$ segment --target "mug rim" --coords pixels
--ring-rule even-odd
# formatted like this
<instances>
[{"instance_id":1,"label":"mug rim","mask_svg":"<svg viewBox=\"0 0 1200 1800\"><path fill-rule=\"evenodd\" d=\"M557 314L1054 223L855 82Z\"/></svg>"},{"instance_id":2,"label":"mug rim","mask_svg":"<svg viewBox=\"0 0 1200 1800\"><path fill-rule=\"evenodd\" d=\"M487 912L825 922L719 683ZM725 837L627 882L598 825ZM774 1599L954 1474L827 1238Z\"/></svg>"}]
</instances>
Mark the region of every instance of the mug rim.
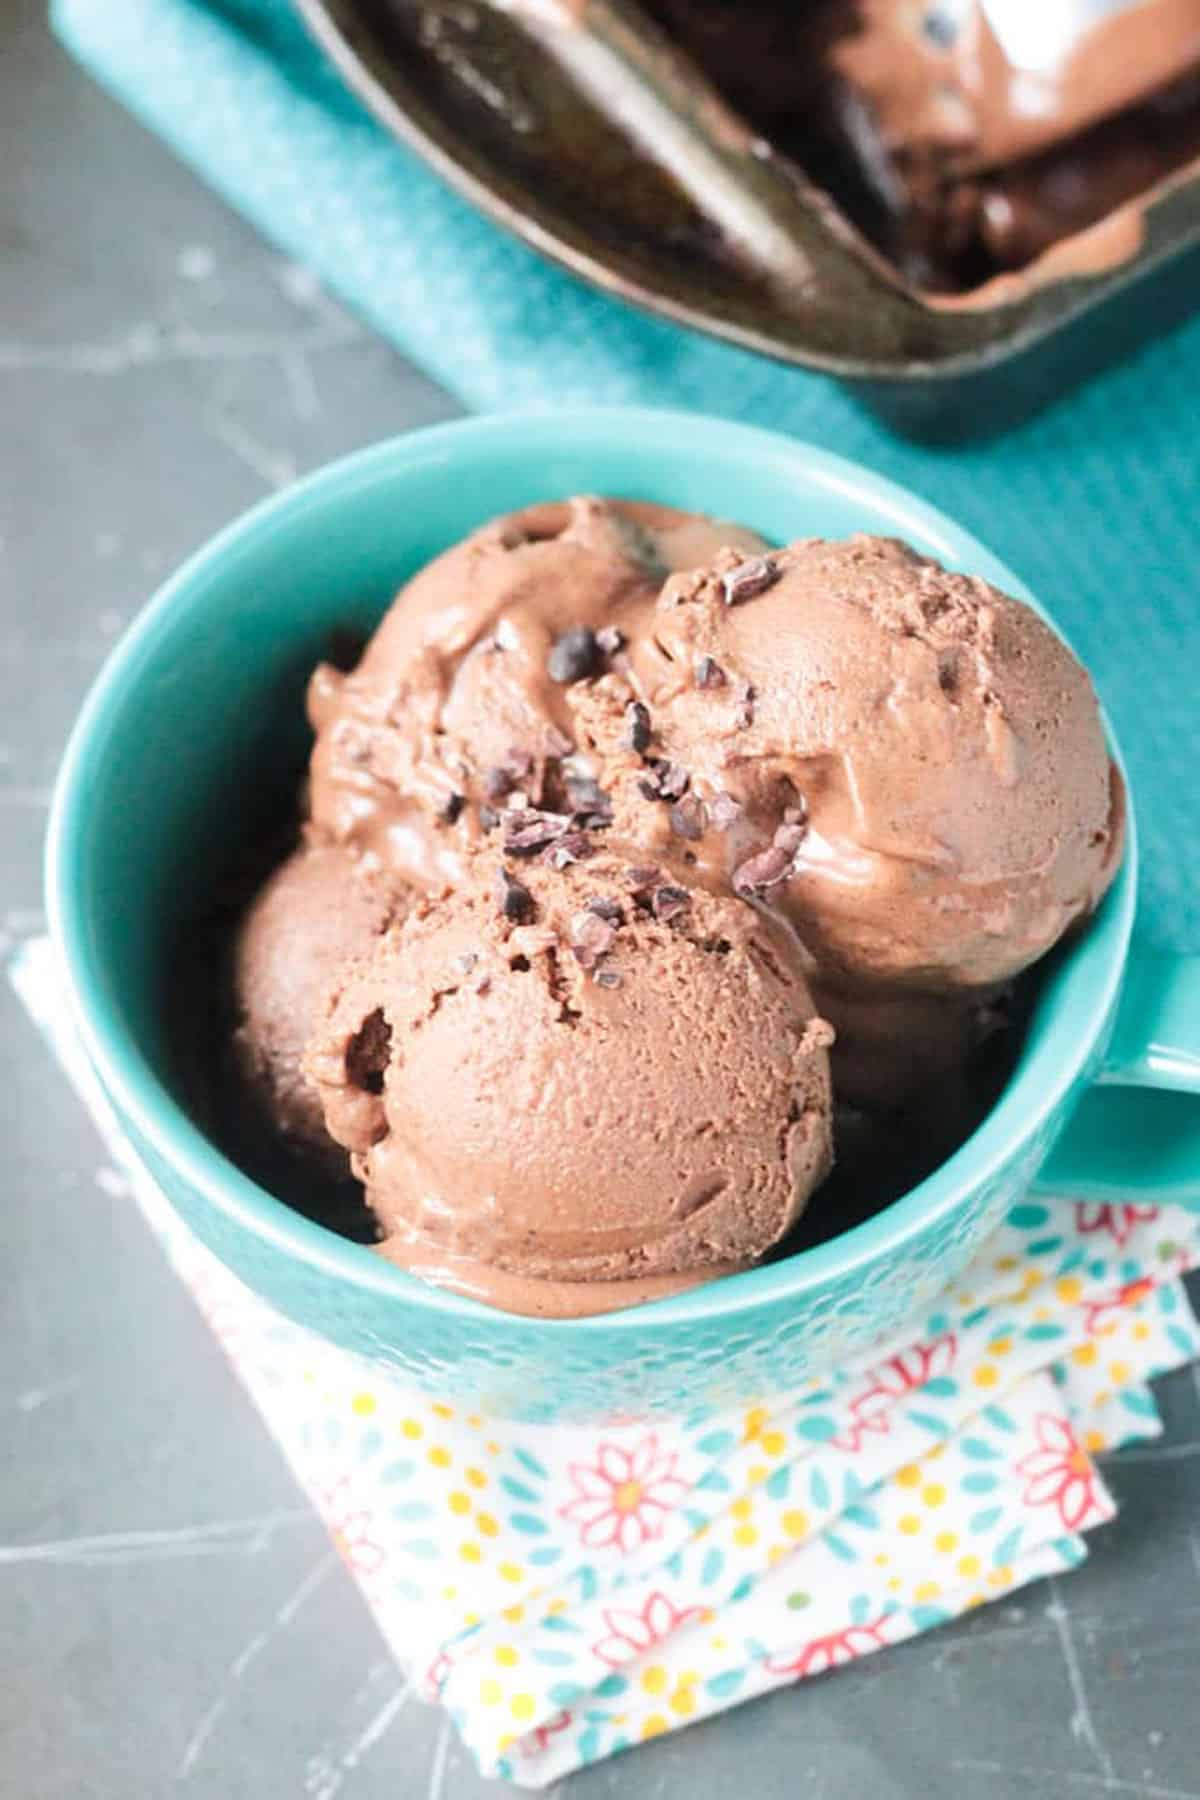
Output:
<instances>
[{"instance_id":1,"label":"mug rim","mask_svg":"<svg viewBox=\"0 0 1200 1800\"><path fill-rule=\"evenodd\" d=\"M1050 1078L1038 1089L1023 1058L977 1130L928 1176L880 1212L821 1243L663 1300L566 1321L510 1314L419 1279L360 1245L305 1217L245 1174L189 1117L110 1003L94 963L78 876L88 824L87 769L117 713L181 618L204 605L206 578L226 558L259 538L286 540L288 520L318 498L329 500L438 451L502 455L514 432L543 433L555 449L610 449L630 432L662 438L664 456L679 432L716 434L724 452L803 463L806 479L845 495L870 498L945 546L955 565L990 564L997 585L1029 602L1061 637L1059 625L1019 578L974 535L905 487L847 458L773 431L689 412L621 406L579 406L556 411L511 412L454 420L395 436L323 465L283 491L265 497L200 546L155 592L114 647L89 690L67 743L56 781L46 841L45 881L49 930L89 1060L124 1123L215 1209L274 1249L354 1288L509 1336L619 1334L729 1319L803 1297L826 1282L903 1250L912 1238L952 1214L1034 1137L1082 1076L1112 1015L1122 981L1136 908L1137 832L1125 763L1106 716L1105 733L1126 788L1126 841L1120 869L1080 948L1102 921L1111 941L1088 1000L1085 1027L1073 1033L1070 1050L1057 1047Z\"/></svg>"}]
</instances>

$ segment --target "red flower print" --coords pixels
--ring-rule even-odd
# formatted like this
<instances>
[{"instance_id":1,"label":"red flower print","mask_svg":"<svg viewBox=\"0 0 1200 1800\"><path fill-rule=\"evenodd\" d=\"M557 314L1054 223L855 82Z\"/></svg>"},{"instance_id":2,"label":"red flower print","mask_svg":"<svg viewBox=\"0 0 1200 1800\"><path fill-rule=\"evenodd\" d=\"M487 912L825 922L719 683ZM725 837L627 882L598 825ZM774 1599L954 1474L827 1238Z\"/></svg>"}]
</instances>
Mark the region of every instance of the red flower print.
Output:
<instances>
[{"instance_id":1,"label":"red flower print","mask_svg":"<svg viewBox=\"0 0 1200 1800\"><path fill-rule=\"evenodd\" d=\"M347 1479L342 1477L333 1486L318 1492L317 1502L336 1549L350 1570L361 1579L369 1581L379 1574L386 1560L386 1551L372 1536L373 1519L370 1512L358 1504Z\"/></svg>"},{"instance_id":2,"label":"red flower print","mask_svg":"<svg viewBox=\"0 0 1200 1800\"><path fill-rule=\"evenodd\" d=\"M439 1701L443 1689L450 1675L453 1665L449 1656L441 1650L434 1658L427 1668L422 1682L422 1686L425 1699L432 1704Z\"/></svg>"},{"instance_id":3,"label":"red flower print","mask_svg":"<svg viewBox=\"0 0 1200 1800\"><path fill-rule=\"evenodd\" d=\"M1017 1471L1027 1479L1022 1499L1027 1506L1055 1505L1064 1529L1076 1531L1097 1505L1095 1471L1089 1458L1069 1424L1063 1418L1042 1414L1036 1419L1036 1431L1039 1448L1016 1463Z\"/></svg>"},{"instance_id":4,"label":"red flower print","mask_svg":"<svg viewBox=\"0 0 1200 1800\"><path fill-rule=\"evenodd\" d=\"M682 1500L688 1485L676 1471L677 1455L660 1450L656 1434L650 1433L630 1453L611 1443L600 1444L595 1465L571 1464L568 1470L577 1494L560 1509L560 1516L579 1525L581 1542L592 1549L614 1546L626 1554L661 1534L668 1512Z\"/></svg>"},{"instance_id":5,"label":"red flower print","mask_svg":"<svg viewBox=\"0 0 1200 1800\"><path fill-rule=\"evenodd\" d=\"M570 1728L573 1723L573 1713L564 1709L526 1735L521 1742L520 1748L523 1755L531 1756L549 1749L552 1737Z\"/></svg>"},{"instance_id":6,"label":"red flower print","mask_svg":"<svg viewBox=\"0 0 1200 1800\"><path fill-rule=\"evenodd\" d=\"M632 1661L666 1639L684 1622L702 1616L703 1609L695 1606L678 1609L665 1593L659 1591L650 1595L640 1611L617 1609L606 1610L603 1615L608 1634L592 1646L593 1654L614 1668Z\"/></svg>"},{"instance_id":7,"label":"red flower print","mask_svg":"<svg viewBox=\"0 0 1200 1800\"><path fill-rule=\"evenodd\" d=\"M1077 1232L1083 1235L1106 1232L1118 1247L1124 1247L1137 1224L1152 1222L1160 1216L1158 1207L1132 1204L1097 1203L1080 1201L1075 1205L1075 1220Z\"/></svg>"},{"instance_id":8,"label":"red flower print","mask_svg":"<svg viewBox=\"0 0 1200 1800\"><path fill-rule=\"evenodd\" d=\"M764 1665L769 1672L801 1679L845 1664L886 1644L885 1628L889 1614L881 1614L875 1619L812 1639L795 1655L787 1658L768 1659Z\"/></svg>"},{"instance_id":9,"label":"red flower print","mask_svg":"<svg viewBox=\"0 0 1200 1800\"><path fill-rule=\"evenodd\" d=\"M1085 1325L1089 1335L1103 1336L1115 1329L1119 1315L1125 1308L1136 1306L1154 1290L1155 1282L1147 1277L1142 1277L1124 1284L1111 1295L1101 1300L1088 1303L1084 1308Z\"/></svg>"},{"instance_id":10,"label":"red flower print","mask_svg":"<svg viewBox=\"0 0 1200 1800\"><path fill-rule=\"evenodd\" d=\"M925 1343L913 1346L866 1373L866 1387L848 1404L851 1422L843 1435L832 1440L839 1448L859 1452L867 1433L884 1434L890 1430L890 1414L905 1397L934 1378L948 1373L953 1366L957 1352L957 1340L952 1332Z\"/></svg>"}]
</instances>

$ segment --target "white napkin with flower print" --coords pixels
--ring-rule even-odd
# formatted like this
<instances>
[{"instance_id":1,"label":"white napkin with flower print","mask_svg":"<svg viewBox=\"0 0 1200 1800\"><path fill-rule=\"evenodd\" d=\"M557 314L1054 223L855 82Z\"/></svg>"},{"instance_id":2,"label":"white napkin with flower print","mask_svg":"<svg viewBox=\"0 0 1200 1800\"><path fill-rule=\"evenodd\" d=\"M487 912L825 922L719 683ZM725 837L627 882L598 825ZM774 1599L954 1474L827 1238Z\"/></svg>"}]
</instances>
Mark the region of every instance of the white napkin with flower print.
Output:
<instances>
[{"instance_id":1,"label":"white napkin with flower print","mask_svg":"<svg viewBox=\"0 0 1200 1800\"><path fill-rule=\"evenodd\" d=\"M667 1422L626 1419L601 1428L524 1426L482 1417L404 1390L387 1373L282 1320L189 1235L128 1147L75 1039L48 944L27 944L12 967L14 983L82 1096L136 1197L330 1531L398 1661L429 1700L446 1708L483 1772L538 1789L577 1767L771 1689L900 1642L1039 1577L1067 1571L1086 1556L1085 1534L1115 1512L1092 1455L1162 1431L1147 1381L1200 1355L1200 1336L1180 1276L1200 1260L1200 1211L1036 1196L1015 1207L956 1287L905 1334L798 1392L729 1413L709 1409Z\"/></svg>"}]
</instances>

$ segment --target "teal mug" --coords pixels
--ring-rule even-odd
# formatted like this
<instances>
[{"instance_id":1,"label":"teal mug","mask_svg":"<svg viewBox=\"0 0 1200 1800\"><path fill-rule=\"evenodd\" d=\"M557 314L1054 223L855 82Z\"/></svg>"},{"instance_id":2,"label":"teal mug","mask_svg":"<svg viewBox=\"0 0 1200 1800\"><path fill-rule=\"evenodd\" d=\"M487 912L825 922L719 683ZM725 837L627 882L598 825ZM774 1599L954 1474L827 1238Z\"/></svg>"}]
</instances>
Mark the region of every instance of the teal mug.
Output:
<instances>
[{"instance_id":1,"label":"teal mug","mask_svg":"<svg viewBox=\"0 0 1200 1800\"><path fill-rule=\"evenodd\" d=\"M289 1318L413 1382L503 1414L546 1419L715 1404L789 1387L897 1328L955 1278L1016 1198L1035 1184L1084 1197L1200 1201L1200 1073L1200 961L1154 957L1131 944L1136 888L1136 829L1131 805L1128 854L1116 883L1090 927L1050 962L1016 1066L999 1101L974 1135L929 1178L878 1215L817 1246L650 1306L580 1321L546 1322L505 1315L421 1282L287 1207L232 1165L190 1117L167 1045L170 937L250 821L263 784L285 793L304 757L302 689L333 628L371 626L407 575L486 518L534 501L585 491L633 496L744 521L775 541L861 530L899 535L936 557L1031 600L1022 583L976 540L919 499L860 468L784 437L697 416L622 409L569 409L523 417L491 417L436 427L350 456L263 503L214 539L168 582L119 644L86 703L59 774L48 847L48 913L89 1057L132 1143L194 1234L249 1286Z\"/></svg>"}]
</instances>

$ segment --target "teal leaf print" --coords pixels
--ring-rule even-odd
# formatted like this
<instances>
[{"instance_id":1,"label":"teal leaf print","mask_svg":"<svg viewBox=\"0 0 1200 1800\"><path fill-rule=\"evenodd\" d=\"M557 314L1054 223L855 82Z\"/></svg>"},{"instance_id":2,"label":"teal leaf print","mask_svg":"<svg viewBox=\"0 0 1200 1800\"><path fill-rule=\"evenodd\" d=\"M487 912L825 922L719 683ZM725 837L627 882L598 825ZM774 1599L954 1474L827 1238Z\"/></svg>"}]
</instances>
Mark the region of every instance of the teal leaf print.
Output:
<instances>
[{"instance_id":1,"label":"teal leaf print","mask_svg":"<svg viewBox=\"0 0 1200 1800\"><path fill-rule=\"evenodd\" d=\"M392 1462L384 1467L379 1476L380 1481L385 1484L392 1485L409 1479L415 1471L415 1465L411 1460L401 1459Z\"/></svg>"},{"instance_id":2,"label":"teal leaf print","mask_svg":"<svg viewBox=\"0 0 1200 1800\"><path fill-rule=\"evenodd\" d=\"M546 1545L537 1547L528 1553L528 1561L533 1565L540 1567L545 1567L557 1561L563 1552L561 1546L553 1545Z\"/></svg>"},{"instance_id":3,"label":"teal leaf print","mask_svg":"<svg viewBox=\"0 0 1200 1800\"><path fill-rule=\"evenodd\" d=\"M436 1560L440 1554L437 1544L427 1539L411 1539L398 1542L397 1548L421 1560L430 1561Z\"/></svg>"},{"instance_id":4,"label":"teal leaf print","mask_svg":"<svg viewBox=\"0 0 1200 1800\"><path fill-rule=\"evenodd\" d=\"M595 1570L589 1565L582 1565L576 1572L576 1576L579 1586L581 1602L586 1603L595 1597L598 1590L598 1581Z\"/></svg>"},{"instance_id":5,"label":"teal leaf print","mask_svg":"<svg viewBox=\"0 0 1200 1800\"><path fill-rule=\"evenodd\" d=\"M854 1596L850 1602L849 1613L851 1622L856 1625L862 1625L870 1618L872 1610L872 1604L869 1596L860 1593Z\"/></svg>"},{"instance_id":6,"label":"teal leaf print","mask_svg":"<svg viewBox=\"0 0 1200 1800\"><path fill-rule=\"evenodd\" d=\"M833 1419L825 1415L819 1415L798 1421L797 1426L798 1434L811 1442L820 1443L827 1442L837 1434L837 1425Z\"/></svg>"},{"instance_id":7,"label":"teal leaf print","mask_svg":"<svg viewBox=\"0 0 1200 1800\"><path fill-rule=\"evenodd\" d=\"M1169 1324L1166 1329L1166 1335L1170 1343L1186 1358L1190 1360L1195 1353L1195 1347L1188 1333L1176 1324Z\"/></svg>"},{"instance_id":8,"label":"teal leaf print","mask_svg":"<svg viewBox=\"0 0 1200 1800\"><path fill-rule=\"evenodd\" d=\"M598 1728L594 1726L589 1726L579 1735L576 1745L576 1750L581 1763L585 1765L595 1760L599 1753L600 1745L600 1736Z\"/></svg>"},{"instance_id":9,"label":"teal leaf print","mask_svg":"<svg viewBox=\"0 0 1200 1800\"><path fill-rule=\"evenodd\" d=\"M530 1473L544 1481L548 1479L547 1471L537 1458L531 1452L524 1448L516 1448L513 1453L515 1457Z\"/></svg>"},{"instance_id":10,"label":"teal leaf print","mask_svg":"<svg viewBox=\"0 0 1200 1800\"><path fill-rule=\"evenodd\" d=\"M962 1485L963 1491L972 1494L984 1494L994 1491L998 1484L998 1477L990 1472L982 1471L974 1471L963 1478Z\"/></svg>"},{"instance_id":11,"label":"teal leaf print","mask_svg":"<svg viewBox=\"0 0 1200 1800\"><path fill-rule=\"evenodd\" d=\"M943 1312L937 1312L929 1317L927 1324L927 1336L937 1336L946 1332L949 1327L950 1321L948 1315Z\"/></svg>"},{"instance_id":12,"label":"teal leaf print","mask_svg":"<svg viewBox=\"0 0 1200 1800\"><path fill-rule=\"evenodd\" d=\"M923 1391L929 1396L940 1399L947 1399L956 1397L959 1390L958 1384L953 1378L946 1376L937 1376L926 1381Z\"/></svg>"},{"instance_id":13,"label":"teal leaf print","mask_svg":"<svg viewBox=\"0 0 1200 1800\"><path fill-rule=\"evenodd\" d=\"M1000 1568L1012 1562L1016 1557L1023 1534L1023 1527L1018 1525L1000 1539L995 1546L993 1552L994 1567Z\"/></svg>"},{"instance_id":14,"label":"teal leaf print","mask_svg":"<svg viewBox=\"0 0 1200 1800\"><path fill-rule=\"evenodd\" d=\"M970 1531L975 1534L982 1534L992 1529L1000 1520L1003 1516L1003 1506L995 1506L976 1513L968 1521Z\"/></svg>"},{"instance_id":15,"label":"teal leaf print","mask_svg":"<svg viewBox=\"0 0 1200 1800\"><path fill-rule=\"evenodd\" d=\"M992 1309L987 1305L983 1305L974 1308L963 1316L962 1323L963 1329L970 1329L988 1318Z\"/></svg>"},{"instance_id":16,"label":"teal leaf print","mask_svg":"<svg viewBox=\"0 0 1200 1800\"><path fill-rule=\"evenodd\" d=\"M998 1459L1001 1453L984 1439L973 1436L962 1439L959 1447L964 1455L973 1460L991 1460Z\"/></svg>"},{"instance_id":17,"label":"teal leaf print","mask_svg":"<svg viewBox=\"0 0 1200 1800\"><path fill-rule=\"evenodd\" d=\"M594 1690L597 1697L605 1699L617 1699L627 1691L628 1685L627 1679L614 1671L603 1678L596 1686Z\"/></svg>"},{"instance_id":18,"label":"teal leaf print","mask_svg":"<svg viewBox=\"0 0 1200 1800\"><path fill-rule=\"evenodd\" d=\"M827 1478L819 1467L814 1467L810 1475L809 1488L812 1501L815 1506L821 1509L827 1509L831 1502L831 1494Z\"/></svg>"},{"instance_id":19,"label":"teal leaf print","mask_svg":"<svg viewBox=\"0 0 1200 1800\"><path fill-rule=\"evenodd\" d=\"M921 1429L925 1430L938 1437L946 1436L947 1430L947 1421L939 1415L915 1409L908 1409L905 1414L906 1419Z\"/></svg>"},{"instance_id":20,"label":"teal leaf print","mask_svg":"<svg viewBox=\"0 0 1200 1800\"><path fill-rule=\"evenodd\" d=\"M712 1468L704 1473L695 1484L696 1491L727 1492L730 1488L729 1478L718 1469Z\"/></svg>"},{"instance_id":21,"label":"teal leaf print","mask_svg":"<svg viewBox=\"0 0 1200 1800\"><path fill-rule=\"evenodd\" d=\"M845 1508L842 1516L843 1522L854 1525L865 1530L879 1530L879 1516L873 1509L862 1503L856 1503Z\"/></svg>"},{"instance_id":22,"label":"teal leaf print","mask_svg":"<svg viewBox=\"0 0 1200 1800\"><path fill-rule=\"evenodd\" d=\"M1049 1217L1048 1207L1032 1203L1024 1203L1011 1209L1008 1216L1008 1221L1014 1228L1024 1230L1033 1229L1045 1223Z\"/></svg>"},{"instance_id":23,"label":"teal leaf print","mask_svg":"<svg viewBox=\"0 0 1200 1800\"><path fill-rule=\"evenodd\" d=\"M401 1504L392 1509L391 1516L400 1522L415 1522L428 1517L433 1509L429 1503L421 1501L410 1501Z\"/></svg>"},{"instance_id":24,"label":"teal leaf print","mask_svg":"<svg viewBox=\"0 0 1200 1800\"><path fill-rule=\"evenodd\" d=\"M700 1576L701 1584L705 1586L711 1586L719 1577L723 1569L725 1560L724 1555L719 1549L713 1548L708 1551L701 1566Z\"/></svg>"},{"instance_id":25,"label":"teal leaf print","mask_svg":"<svg viewBox=\"0 0 1200 1800\"><path fill-rule=\"evenodd\" d=\"M506 1475L500 1478L500 1487L511 1497L525 1504L536 1504L538 1499L537 1493L534 1489L510 1476Z\"/></svg>"},{"instance_id":26,"label":"teal leaf print","mask_svg":"<svg viewBox=\"0 0 1200 1800\"><path fill-rule=\"evenodd\" d=\"M729 1603L734 1604L741 1601L751 1590L754 1584L754 1579L752 1575L746 1574L739 1580L729 1594Z\"/></svg>"},{"instance_id":27,"label":"teal leaf print","mask_svg":"<svg viewBox=\"0 0 1200 1800\"><path fill-rule=\"evenodd\" d=\"M682 1566L683 1560L681 1551L675 1551L663 1564L664 1571L672 1578L678 1580L682 1573Z\"/></svg>"},{"instance_id":28,"label":"teal leaf print","mask_svg":"<svg viewBox=\"0 0 1200 1800\"><path fill-rule=\"evenodd\" d=\"M372 1458L383 1448L384 1440L382 1434L377 1426L373 1426L364 1432L359 1444L359 1454L363 1459Z\"/></svg>"},{"instance_id":29,"label":"teal leaf print","mask_svg":"<svg viewBox=\"0 0 1200 1800\"><path fill-rule=\"evenodd\" d=\"M1160 1417L1156 1404L1151 1394L1143 1390L1129 1389L1121 1393L1120 1397L1123 1408L1138 1418L1152 1420L1157 1423Z\"/></svg>"},{"instance_id":30,"label":"teal leaf print","mask_svg":"<svg viewBox=\"0 0 1200 1800\"><path fill-rule=\"evenodd\" d=\"M722 1699L734 1694L745 1680L746 1671L742 1669L734 1669L722 1673L709 1679L706 1685L707 1692L716 1698Z\"/></svg>"},{"instance_id":31,"label":"teal leaf print","mask_svg":"<svg viewBox=\"0 0 1200 1800\"><path fill-rule=\"evenodd\" d=\"M1030 1243L1027 1247L1028 1254L1035 1256L1048 1255L1061 1248L1063 1243L1061 1236L1053 1236Z\"/></svg>"},{"instance_id":32,"label":"teal leaf print","mask_svg":"<svg viewBox=\"0 0 1200 1800\"><path fill-rule=\"evenodd\" d=\"M935 1628L947 1622L953 1615L943 1608L927 1604L912 1606L910 1615L918 1630L922 1631Z\"/></svg>"},{"instance_id":33,"label":"teal leaf print","mask_svg":"<svg viewBox=\"0 0 1200 1800\"><path fill-rule=\"evenodd\" d=\"M1011 1433L1017 1429L1016 1423L1008 1412L995 1403L989 1405L983 1410L982 1417L997 1429Z\"/></svg>"},{"instance_id":34,"label":"teal leaf print","mask_svg":"<svg viewBox=\"0 0 1200 1800\"><path fill-rule=\"evenodd\" d=\"M548 1529L546 1522L536 1515L525 1513L513 1513L509 1521L513 1528L527 1535L544 1535Z\"/></svg>"},{"instance_id":35,"label":"teal leaf print","mask_svg":"<svg viewBox=\"0 0 1200 1800\"><path fill-rule=\"evenodd\" d=\"M848 1563L853 1563L857 1561L857 1554L849 1544L838 1535L828 1530L825 1534L825 1542L830 1550L841 1560Z\"/></svg>"},{"instance_id":36,"label":"teal leaf print","mask_svg":"<svg viewBox=\"0 0 1200 1800\"><path fill-rule=\"evenodd\" d=\"M768 1497L775 1501L781 1501L787 1497L790 1489L791 1477L791 1467L785 1464L773 1471L765 1484L765 1491Z\"/></svg>"},{"instance_id":37,"label":"teal leaf print","mask_svg":"<svg viewBox=\"0 0 1200 1800\"><path fill-rule=\"evenodd\" d=\"M571 1652L547 1648L540 1648L532 1650L532 1660L537 1664L548 1667L560 1667L569 1666L576 1660ZM551 1692L551 1698L555 1697Z\"/></svg>"},{"instance_id":38,"label":"teal leaf print","mask_svg":"<svg viewBox=\"0 0 1200 1800\"><path fill-rule=\"evenodd\" d=\"M581 1629L579 1625L562 1614L552 1614L544 1617L540 1620L538 1629L542 1631L561 1634L579 1635Z\"/></svg>"},{"instance_id":39,"label":"teal leaf print","mask_svg":"<svg viewBox=\"0 0 1200 1800\"><path fill-rule=\"evenodd\" d=\"M726 1428L709 1433L697 1442L697 1449L703 1454L709 1456L721 1456L734 1447L737 1441L734 1433Z\"/></svg>"},{"instance_id":40,"label":"teal leaf print","mask_svg":"<svg viewBox=\"0 0 1200 1800\"><path fill-rule=\"evenodd\" d=\"M1028 1340L1032 1342L1054 1341L1065 1336L1065 1328L1060 1325L1048 1322L1040 1322L1029 1327L1025 1334Z\"/></svg>"}]
</instances>

